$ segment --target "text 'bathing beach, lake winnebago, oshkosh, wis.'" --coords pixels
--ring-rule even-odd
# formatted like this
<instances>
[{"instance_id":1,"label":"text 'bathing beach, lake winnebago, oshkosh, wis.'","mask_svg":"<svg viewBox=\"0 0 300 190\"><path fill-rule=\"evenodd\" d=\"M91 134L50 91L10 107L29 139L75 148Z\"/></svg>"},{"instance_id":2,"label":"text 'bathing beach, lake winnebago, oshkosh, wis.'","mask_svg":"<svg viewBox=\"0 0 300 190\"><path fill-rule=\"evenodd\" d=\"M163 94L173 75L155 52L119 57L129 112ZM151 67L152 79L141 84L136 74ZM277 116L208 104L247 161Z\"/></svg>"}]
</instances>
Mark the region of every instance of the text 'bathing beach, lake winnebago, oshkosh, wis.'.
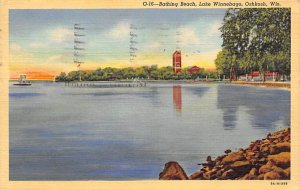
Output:
<instances>
[{"instance_id":1,"label":"text 'bathing beach, lake winnebago, oshkosh, wis.'","mask_svg":"<svg viewBox=\"0 0 300 190\"><path fill-rule=\"evenodd\" d=\"M245 6L249 7L252 6L267 7L268 5L273 6L280 6L280 3L276 2L271 2L268 4L265 2L255 2L257 1L251 2L182 2L178 3L170 2L156 2L150 1L146 2L147 1L143 2L143 6L152 7L195 7L225 7L229 6L236 7L241 7Z\"/></svg>"}]
</instances>

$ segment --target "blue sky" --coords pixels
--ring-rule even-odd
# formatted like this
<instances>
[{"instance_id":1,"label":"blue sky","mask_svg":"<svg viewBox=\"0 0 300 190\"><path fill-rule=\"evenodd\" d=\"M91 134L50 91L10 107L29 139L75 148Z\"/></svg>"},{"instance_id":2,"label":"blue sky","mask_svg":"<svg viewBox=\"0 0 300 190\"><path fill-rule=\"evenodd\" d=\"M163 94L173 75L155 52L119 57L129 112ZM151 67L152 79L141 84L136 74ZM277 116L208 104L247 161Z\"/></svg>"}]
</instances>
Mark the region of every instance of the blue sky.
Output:
<instances>
[{"instance_id":1,"label":"blue sky","mask_svg":"<svg viewBox=\"0 0 300 190\"><path fill-rule=\"evenodd\" d=\"M177 49L181 49L183 56L183 66L197 65L201 67L212 68L217 52L221 50L222 41L218 29L221 25L226 9L113 9L63 10L50 9L48 10L30 10L10 10L10 44L11 64L13 70L30 69L43 69L57 72L58 70L67 71L76 69L73 63L74 29L74 24L77 23L86 29L83 32L86 36L80 38L87 43L83 45L86 50L82 52L85 63L82 67L88 69L92 69L96 67L104 67L109 66L114 67L139 66L156 64L160 66L164 66L171 65L171 55ZM133 53L130 47L138 49ZM131 39L130 33L137 35ZM135 57L130 56L130 52L134 54ZM130 40L135 43L130 45Z\"/></svg>"}]
</instances>

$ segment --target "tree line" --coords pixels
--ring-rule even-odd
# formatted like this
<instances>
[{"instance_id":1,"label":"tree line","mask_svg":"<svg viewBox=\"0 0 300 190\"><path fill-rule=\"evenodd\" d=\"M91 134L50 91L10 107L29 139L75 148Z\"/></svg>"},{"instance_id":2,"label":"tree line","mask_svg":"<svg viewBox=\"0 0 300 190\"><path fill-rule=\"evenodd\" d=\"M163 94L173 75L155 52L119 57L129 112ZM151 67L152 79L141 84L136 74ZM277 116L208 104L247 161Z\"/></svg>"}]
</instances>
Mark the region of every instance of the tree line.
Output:
<instances>
[{"instance_id":1,"label":"tree line","mask_svg":"<svg viewBox=\"0 0 300 190\"><path fill-rule=\"evenodd\" d=\"M174 73L172 66L162 67L159 68L156 64L151 66L146 66L135 68L130 67L124 68L115 68L109 67L103 68L99 68L95 70L87 71L72 71L67 74L65 72L61 72L60 75L55 78L56 81L75 81L79 80L79 73L82 80L85 81L103 81L120 80L136 78L152 80L191 80L199 78L200 79L218 79L219 77L218 73L214 71L208 71L202 68L198 72L194 73L190 73L187 68L183 68L180 73Z\"/></svg>"},{"instance_id":2,"label":"tree line","mask_svg":"<svg viewBox=\"0 0 300 190\"><path fill-rule=\"evenodd\" d=\"M243 9L231 8L226 11L223 21L223 25L220 29L223 41L222 45L222 49L218 54L215 60L216 68L219 74L223 74L230 78L230 80L237 80L237 75L250 73L254 71L259 71L262 77L263 81L265 81L265 71L277 72L284 76L290 76L291 54L291 10L288 8L259 8Z\"/></svg>"}]
</instances>

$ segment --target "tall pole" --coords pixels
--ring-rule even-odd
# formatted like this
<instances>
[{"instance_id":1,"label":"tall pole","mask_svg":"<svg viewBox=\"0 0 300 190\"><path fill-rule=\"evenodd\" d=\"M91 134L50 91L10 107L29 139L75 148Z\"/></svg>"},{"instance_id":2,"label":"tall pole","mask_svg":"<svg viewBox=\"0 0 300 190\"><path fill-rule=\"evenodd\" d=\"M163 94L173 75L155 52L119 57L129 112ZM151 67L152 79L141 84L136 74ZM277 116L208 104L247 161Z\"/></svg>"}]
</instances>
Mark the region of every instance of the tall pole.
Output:
<instances>
[{"instance_id":1,"label":"tall pole","mask_svg":"<svg viewBox=\"0 0 300 190\"><path fill-rule=\"evenodd\" d=\"M83 34L83 31L86 29L79 24L74 24L74 53L73 51L74 58L74 62L77 66L79 75L78 79L79 81L83 80L81 78L80 66L85 62L82 59L83 56L82 51L85 50L84 47L82 47L85 42L83 40L82 42L82 37L86 35Z\"/></svg>"}]
</instances>

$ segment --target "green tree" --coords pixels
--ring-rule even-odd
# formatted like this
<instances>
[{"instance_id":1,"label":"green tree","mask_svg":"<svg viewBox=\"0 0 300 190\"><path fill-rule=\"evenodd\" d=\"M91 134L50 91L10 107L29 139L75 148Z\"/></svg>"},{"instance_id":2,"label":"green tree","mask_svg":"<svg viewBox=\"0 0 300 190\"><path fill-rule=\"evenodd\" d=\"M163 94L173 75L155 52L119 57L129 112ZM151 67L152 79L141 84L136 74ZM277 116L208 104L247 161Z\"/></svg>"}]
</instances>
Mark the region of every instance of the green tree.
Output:
<instances>
[{"instance_id":1,"label":"green tree","mask_svg":"<svg viewBox=\"0 0 300 190\"><path fill-rule=\"evenodd\" d=\"M215 64L217 72L221 75L226 75L224 76L228 77L230 76L231 64L231 55L227 49L223 49L217 54L217 58L215 60Z\"/></svg>"},{"instance_id":2,"label":"green tree","mask_svg":"<svg viewBox=\"0 0 300 190\"><path fill-rule=\"evenodd\" d=\"M223 25L220 29L222 34L223 42L222 46L223 48L222 53L219 54L215 62L218 71L222 70L224 71L229 68L230 74L230 78L235 77L237 73L241 74L255 70L259 70L263 76L263 80L265 80L264 73L270 70L280 72L289 76L290 70L290 14L290 9L280 8L263 9L259 8L254 8L252 9L228 9L223 20ZM224 57L226 53L227 58Z\"/></svg>"},{"instance_id":3,"label":"green tree","mask_svg":"<svg viewBox=\"0 0 300 190\"><path fill-rule=\"evenodd\" d=\"M57 82L62 81L66 81L67 77L66 73L65 72L61 72L60 75L55 77L55 81L59 81Z\"/></svg>"}]
</instances>

